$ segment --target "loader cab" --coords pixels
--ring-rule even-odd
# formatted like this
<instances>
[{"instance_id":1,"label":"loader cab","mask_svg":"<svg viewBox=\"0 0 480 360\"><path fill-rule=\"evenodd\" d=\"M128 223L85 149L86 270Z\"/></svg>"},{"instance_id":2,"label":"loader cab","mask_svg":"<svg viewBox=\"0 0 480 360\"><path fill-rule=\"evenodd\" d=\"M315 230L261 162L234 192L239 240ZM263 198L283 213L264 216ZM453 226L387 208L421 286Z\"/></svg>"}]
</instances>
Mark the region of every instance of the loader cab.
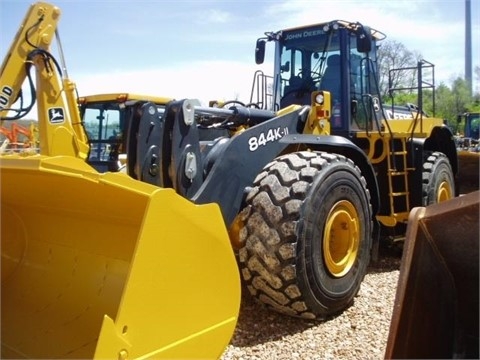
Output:
<instances>
[{"instance_id":1,"label":"loader cab","mask_svg":"<svg viewBox=\"0 0 480 360\"><path fill-rule=\"evenodd\" d=\"M477 140L480 138L480 113L468 113L464 114L464 116L465 121L464 126L464 136L467 137ZM458 119L461 121L462 117Z\"/></svg>"},{"instance_id":2,"label":"loader cab","mask_svg":"<svg viewBox=\"0 0 480 360\"><path fill-rule=\"evenodd\" d=\"M105 162L114 157L114 153L121 146L121 126L121 114L120 109L109 104L97 104L99 105L86 107L84 114L84 122L90 145L91 146L88 161L91 162Z\"/></svg>"},{"instance_id":3,"label":"loader cab","mask_svg":"<svg viewBox=\"0 0 480 360\"><path fill-rule=\"evenodd\" d=\"M293 104L306 105L311 104L311 93L317 90L326 90L330 92L332 114L331 123L332 133L338 134L369 130L375 122L371 120L380 113L379 87L376 79L377 67L376 58L377 42L386 36L361 24L342 21L334 21L325 23L285 30L274 33L266 33L267 37L258 40L256 50L256 63L263 63L266 41L275 41L273 87L273 102L275 111Z\"/></svg>"},{"instance_id":4,"label":"loader cab","mask_svg":"<svg viewBox=\"0 0 480 360\"><path fill-rule=\"evenodd\" d=\"M89 142L90 146L90 150L87 161L90 165L100 172L117 172L123 170L126 164L130 138L135 138L141 113L140 109L142 105L148 102L156 105L156 114L161 117L165 109L165 105L172 99L166 98L120 93L122 94L103 94L86 96L79 99L80 113ZM134 154L132 148L129 153Z\"/></svg>"}]
</instances>

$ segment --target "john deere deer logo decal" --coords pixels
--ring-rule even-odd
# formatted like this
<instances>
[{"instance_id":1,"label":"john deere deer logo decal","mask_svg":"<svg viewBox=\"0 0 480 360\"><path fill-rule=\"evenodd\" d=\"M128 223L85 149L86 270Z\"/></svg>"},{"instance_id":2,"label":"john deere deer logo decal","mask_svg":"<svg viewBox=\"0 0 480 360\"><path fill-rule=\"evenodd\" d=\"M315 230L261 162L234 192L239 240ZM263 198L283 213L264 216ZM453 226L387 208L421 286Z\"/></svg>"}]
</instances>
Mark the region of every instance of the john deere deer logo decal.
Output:
<instances>
[{"instance_id":1,"label":"john deere deer logo decal","mask_svg":"<svg viewBox=\"0 0 480 360\"><path fill-rule=\"evenodd\" d=\"M49 108L48 111L49 122L53 124L59 123L63 123L64 121L64 109L61 107L56 107L52 108Z\"/></svg>"}]
</instances>

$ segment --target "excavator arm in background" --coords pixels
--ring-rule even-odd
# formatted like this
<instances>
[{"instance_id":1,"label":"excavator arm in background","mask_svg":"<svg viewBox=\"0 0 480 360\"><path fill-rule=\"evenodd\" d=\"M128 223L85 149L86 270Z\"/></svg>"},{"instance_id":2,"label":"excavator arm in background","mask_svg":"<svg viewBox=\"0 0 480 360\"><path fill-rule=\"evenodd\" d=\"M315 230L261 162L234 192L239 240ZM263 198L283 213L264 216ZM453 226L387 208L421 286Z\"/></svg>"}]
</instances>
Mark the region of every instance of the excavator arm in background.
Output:
<instances>
[{"instance_id":1,"label":"excavator arm in background","mask_svg":"<svg viewBox=\"0 0 480 360\"><path fill-rule=\"evenodd\" d=\"M3 126L0 127L0 134L2 134L8 142L10 148L13 149L24 148L22 149L28 148L35 149L37 144L36 135L38 131L33 120L28 128L20 125L14 122L10 127L10 128ZM19 135L23 135L20 139Z\"/></svg>"},{"instance_id":2,"label":"excavator arm in background","mask_svg":"<svg viewBox=\"0 0 480 360\"><path fill-rule=\"evenodd\" d=\"M10 143L14 141L14 136L13 132L9 129L5 127L1 126L3 127L0 127L0 134L4 135L4 136Z\"/></svg>"},{"instance_id":3,"label":"excavator arm in background","mask_svg":"<svg viewBox=\"0 0 480 360\"><path fill-rule=\"evenodd\" d=\"M16 123L12 124L12 132L16 143L24 144L22 145L25 147L30 147L34 148L36 145L36 141L35 134L37 131L36 127L33 121L28 128L20 125ZM26 138L28 140L26 141L19 142L19 134Z\"/></svg>"},{"instance_id":4,"label":"excavator arm in background","mask_svg":"<svg viewBox=\"0 0 480 360\"><path fill-rule=\"evenodd\" d=\"M61 13L59 8L53 5L39 2L32 5L27 13L3 62L0 72L0 120L16 120L27 114L36 100L37 101L40 142L40 154L49 156L62 155L69 155L86 159L89 149L87 137L82 125L77 107L76 92L75 84L69 80L66 73L65 66L61 66L51 54L50 49L53 39L57 32L57 26ZM30 105L16 110L11 108L17 100L22 95L22 84L28 79L32 100ZM36 71L36 88L30 72L33 65Z\"/></svg>"}]
</instances>

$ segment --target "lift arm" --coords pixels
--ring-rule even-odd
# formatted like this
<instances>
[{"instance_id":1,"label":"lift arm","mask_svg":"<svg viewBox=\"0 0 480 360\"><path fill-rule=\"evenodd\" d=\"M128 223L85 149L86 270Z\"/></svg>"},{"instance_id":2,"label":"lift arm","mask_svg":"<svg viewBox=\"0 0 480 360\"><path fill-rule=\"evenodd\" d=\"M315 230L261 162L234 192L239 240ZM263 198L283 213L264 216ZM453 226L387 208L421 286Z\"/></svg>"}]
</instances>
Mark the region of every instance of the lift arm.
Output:
<instances>
[{"instance_id":1,"label":"lift arm","mask_svg":"<svg viewBox=\"0 0 480 360\"><path fill-rule=\"evenodd\" d=\"M49 51L54 35L57 35L57 43L60 53L61 49L57 31L57 26L61 13L59 8L51 4L38 2L32 5L26 15L4 59L0 72L0 120L15 120L24 117L33 107L36 100L38 113L40 144L40 154L49 156L62 155L69 155L86 159L89 151L88 139L82 125L77 105L75 84L67 78L65 66L61 67ZM23 100L19 109L12 109L13 104L19 99L23 99L22 86L27 78L31 91L31 104L23 108ZM35 69L36 77L36 87L31 77L30 70L33 65Z\"/></svg>"}]
</instances>

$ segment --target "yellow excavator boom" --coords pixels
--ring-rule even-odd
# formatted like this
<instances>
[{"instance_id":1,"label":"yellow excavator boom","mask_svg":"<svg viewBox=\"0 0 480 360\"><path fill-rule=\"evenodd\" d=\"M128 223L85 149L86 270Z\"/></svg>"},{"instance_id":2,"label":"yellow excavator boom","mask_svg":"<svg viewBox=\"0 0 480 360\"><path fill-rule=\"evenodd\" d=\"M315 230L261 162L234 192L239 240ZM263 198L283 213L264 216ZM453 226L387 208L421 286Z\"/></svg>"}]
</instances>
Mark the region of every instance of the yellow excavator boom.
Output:
<instances>
[{"instance_id":1,"label":"yellow excavator boom","mask_svg":"<svg viewBox=\"0 0 480 360\"><path fill-rule=\"evenodd\" d=\"M38 111L40 146L40 153L48 156L63 155L69 155L87 158L89 148L86 134L81 123L77 105L75 84L68 78L65 64L59 64L50 52L50 47L57 32L57 28L61 13L59 8L51 4L39 2L31 5L5 57L0 70L0 120L15 120L27 114L22 111L12 111L12 107L20 95L22 85L27 78L32 91L32 103L36 100ZM36 71L36 89L34 89L34 81L30 72L33 66Z\"/></svg>"}]
</instances>

